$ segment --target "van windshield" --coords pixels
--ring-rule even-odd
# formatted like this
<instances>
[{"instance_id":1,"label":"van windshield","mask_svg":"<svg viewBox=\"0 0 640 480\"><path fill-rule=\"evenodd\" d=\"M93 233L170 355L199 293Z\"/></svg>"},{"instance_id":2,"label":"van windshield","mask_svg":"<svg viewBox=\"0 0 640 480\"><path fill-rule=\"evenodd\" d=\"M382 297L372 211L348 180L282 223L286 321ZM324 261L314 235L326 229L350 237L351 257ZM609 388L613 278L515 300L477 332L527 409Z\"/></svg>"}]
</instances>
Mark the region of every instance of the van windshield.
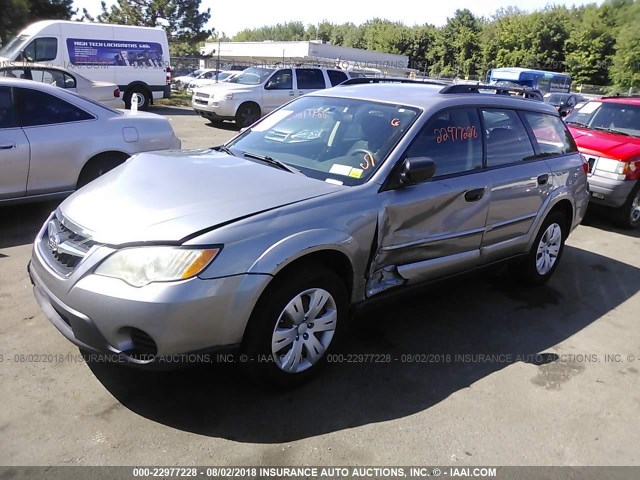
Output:
<instances>
[{"instance_id":1,"label":"van windshield","mask_svg":"<svg viewBox=\"0 0 640 480\"><path fill-rule=\"evenodd\" d=\"M0 49L0 57L12 59L15 55L26 42L30 37L29 35L20 35L15 37Z\"/></svg>"}]
</instances>

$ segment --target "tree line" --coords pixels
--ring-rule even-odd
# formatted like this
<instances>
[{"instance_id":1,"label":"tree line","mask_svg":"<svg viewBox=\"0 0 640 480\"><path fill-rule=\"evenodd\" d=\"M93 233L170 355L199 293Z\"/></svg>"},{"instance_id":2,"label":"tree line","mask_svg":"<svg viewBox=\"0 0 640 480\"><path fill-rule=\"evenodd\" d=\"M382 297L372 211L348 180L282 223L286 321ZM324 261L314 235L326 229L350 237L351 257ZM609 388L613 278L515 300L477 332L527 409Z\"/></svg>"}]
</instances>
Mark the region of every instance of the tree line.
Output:
<instances>
[{"instance_id":1,"label":"tree line","mask_svg":"<svg viewBox=\"0 0 640 480\"><path fill-rule=\"evenodd\" d=\"M260 41L321 40L337 45L405 55L409 56L409 66L429 76L442 76L484 79L491 68L515 66L570 73L576 84L611 85L613 90L626 92L629 88L640 89L640 43L637 39L637 33L640 28L640 0L607 0L600 6L593 4L577 7L550 6L542 10L529 13L514 7L499 10L489 18L475 16L469 9L458 9L442 28L428 24L412 26L377 18L358 25L352 23L336 24L326 21L306 26L298 21L244 30L232 37L233 41Z\"/></svg>"},{"instance_id":2,"label":"tree line","mask_svg":"<svg viewBox=\"0 0 640 480\"><path fill-rule=\"evenodd\" d=\"M358 25L352 23L336 24L326 21L308 26L296 21L241 31L233 37L233 41L262 41L321 40L344 46L405 55L409 56L409 66L427 75L485 79L488 71L494 67L516 66L571 73L576 84L609 85L612 91L626 92L630 89L640 90L640 41L636 40L640 26L640 0L606 0L602 5L592 4L576 7L552 6L529 13L514 7L499 10L489 18L475 16L469 9L458 9L442 28L429 24L412 26L377 18ZM6 5L0 18L0 41L4 44L27 24L42 19L75 19L144 26L163 26L167 32L172 56L198 55L200 46L206 38L231 40L225 36L216 34L205 27L212 16L210 10L200 11L201 0L119 0L108 6L102 0L102 13L94 18L85 11L81 13L73 9L73 0L5 0Z\"/></svg>"}]
</instances>

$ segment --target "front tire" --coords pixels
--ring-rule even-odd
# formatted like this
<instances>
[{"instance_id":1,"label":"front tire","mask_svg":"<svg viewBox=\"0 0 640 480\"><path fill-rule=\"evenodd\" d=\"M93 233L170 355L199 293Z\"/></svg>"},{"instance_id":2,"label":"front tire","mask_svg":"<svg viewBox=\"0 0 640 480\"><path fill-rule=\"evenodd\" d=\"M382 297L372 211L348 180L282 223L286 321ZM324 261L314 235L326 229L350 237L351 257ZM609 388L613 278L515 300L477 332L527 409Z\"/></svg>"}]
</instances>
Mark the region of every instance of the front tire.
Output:
<instances>
[{"instance_id":1,"label":"front tire","mask_svg":"<svg viewBox=\"0 0 640 480\"><path fill-rule=\"evenodd\" d=\"M564 246L568 233L567 220L563 214L557 211L549 214L540 228L532 246L529 252L524 260L516 266L518 275L523 282L529 285L541 285L547 282L554 273L557 268L564 250Z\"/></svg>"},{"instance_id":2,"label":"front tire","mask_svg":"<svg viewBox=\"0 0 640 480\"><path fill-rule=\"evenodd\" d=\"M290 387L305 381L318 372L326 362L327 355L340 337L347 319L348 303L347 290L341 278L331 270L315 265L308 265L274 280L257 304L248 325L242 349L247 359L243 364L246 372L258 383L272 387Z\"/></svg>"},{"instance_id":3,"label":"front tire","mask_svg":"<svg viewBox=\"0 0 640 480\"><path fill-rule=\"evenodd\" d=\"M614 212L614 222L620 227L626 229L632 229L640 227L640 183L638 183L632 191L624 204Z\"/></svg>"},{"instance_id":4,"label":"front tire","mask_svg":"<svg viewBox=\"0 0 640 480\"><path fill-rule=\"evenodd\" d=\"M261 112L259 106L254 103L248 102L241 105L238 109L235 116L235 122L239 128L243 128L248 127L257 121L261 117Z\"/></svg>"}]
</instances>

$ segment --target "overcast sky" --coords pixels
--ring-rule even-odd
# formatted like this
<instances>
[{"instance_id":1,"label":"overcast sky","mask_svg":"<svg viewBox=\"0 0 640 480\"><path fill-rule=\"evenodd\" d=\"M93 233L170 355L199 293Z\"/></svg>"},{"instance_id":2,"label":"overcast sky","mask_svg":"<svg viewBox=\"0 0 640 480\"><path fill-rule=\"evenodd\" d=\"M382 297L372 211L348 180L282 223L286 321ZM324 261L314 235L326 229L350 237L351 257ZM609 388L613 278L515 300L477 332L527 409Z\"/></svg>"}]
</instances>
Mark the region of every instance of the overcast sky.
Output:
<instances>
[{"instance_id":1,"label":"overcast sky","mask_svg":"<svg viewBox=\"0 0 640 480\"><path fill-rule=\"evenodd\" d=\"M397 0L357 2L352 0L322 0L311 2L303 0L279 0L272 2L260 0L242 0L238 1L224 0L202 0L202 8L210 8L212 17L209 26L219 32L225 32L229 37L246 28L251 28L290 21L301 21L305 24L316 24L323 20L338 23L352 22L359 24L376 17L402 22L409 26L419 24L429 23L438 26L443 25L448 17L452 16L456 9L468 8L475 14L481 16L490 16L499 8L514 5L530 11L543 8L548 4L565 5L569 6L596 3L600 4L603 0L567 1L530 0L525 2L516 0ZM73 5L81 11L85 8L92 14L98 14L100 10L100 0L75 0ZM107 5L114 2L107 0Z\"/></svg>"}]
</instances>

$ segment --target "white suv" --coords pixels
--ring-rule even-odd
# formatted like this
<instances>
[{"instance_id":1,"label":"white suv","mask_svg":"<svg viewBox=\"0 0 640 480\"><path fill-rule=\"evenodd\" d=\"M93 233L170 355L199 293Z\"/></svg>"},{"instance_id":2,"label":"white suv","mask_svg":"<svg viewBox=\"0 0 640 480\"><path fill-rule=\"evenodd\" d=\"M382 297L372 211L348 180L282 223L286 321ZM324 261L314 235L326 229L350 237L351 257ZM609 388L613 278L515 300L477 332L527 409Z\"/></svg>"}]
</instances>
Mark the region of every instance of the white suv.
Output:
<instances>
[{"instance_id":1,"label":"white suv","mask_svg":"<svg viewBox=\"0 0 640 480\"><path fill-rule=\"evenodd\" d=\"M241 127L249 126L266 114L297 97L313 91L337 85L351 77L348 73L341 70L316 67L274 68L250 67L229 81L199 88L192 95L192 106L197 113L213 122L221 122L225 120L233 120Z\"/></svg>"}]
</instances>

